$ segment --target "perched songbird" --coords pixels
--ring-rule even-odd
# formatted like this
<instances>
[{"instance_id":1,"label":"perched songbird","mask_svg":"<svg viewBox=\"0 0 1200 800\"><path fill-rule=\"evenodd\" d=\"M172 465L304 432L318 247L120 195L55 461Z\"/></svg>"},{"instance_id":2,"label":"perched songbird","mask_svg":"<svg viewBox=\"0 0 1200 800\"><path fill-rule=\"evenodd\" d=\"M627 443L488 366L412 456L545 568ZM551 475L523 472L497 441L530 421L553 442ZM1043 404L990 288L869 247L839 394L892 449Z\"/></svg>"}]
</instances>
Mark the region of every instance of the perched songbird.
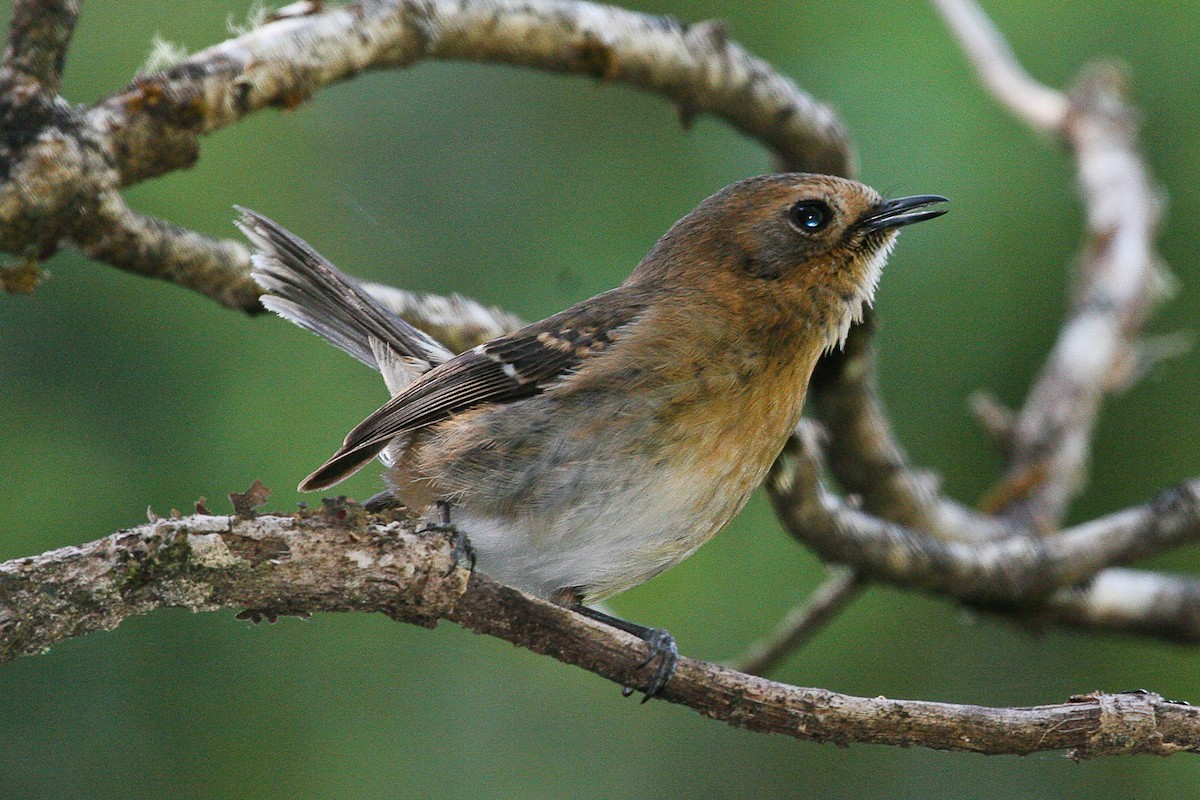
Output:
<instances>
[{"instance_id":1,"label":"perched songbird","mask_svg":"<svg viewBox=\"0 0 1200 800\"><path fill-rule=\"evenodd\" d=\"M439 503L449 503L454 527L468 538L484 574L644 637L658 663L647 697L668 681L676 658L675 642L663 631L628 623L582 606L638 585L681 561L726 525L758 486L799 421L809 377L820 354L840 345L872 297L900 227L942 215L941 196L925 195L888 200L856 181L813 174L774 174L742 180L709 197L666 232L621 286L456 356L408 323L292 234L260 215L244 210L239 225L260 252L253 260L266 307L325 338L382 373L393 397L348 434L340 450L299 485L302 490L327 489L381 456L393 497L420 514L431 514Z\"/></svg>"}]
</instances>

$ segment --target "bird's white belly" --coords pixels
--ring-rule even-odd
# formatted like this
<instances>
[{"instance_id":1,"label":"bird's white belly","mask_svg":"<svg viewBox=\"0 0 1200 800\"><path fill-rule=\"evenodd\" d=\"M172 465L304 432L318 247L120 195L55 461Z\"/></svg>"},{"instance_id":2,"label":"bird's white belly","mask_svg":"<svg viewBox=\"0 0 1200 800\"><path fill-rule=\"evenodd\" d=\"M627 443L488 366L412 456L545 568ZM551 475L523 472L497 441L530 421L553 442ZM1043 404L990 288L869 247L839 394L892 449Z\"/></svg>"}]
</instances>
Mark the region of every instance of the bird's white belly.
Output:
<instances>
[{"instance_id":1,"label":"bird's white belly","mask_svg":"<svg viewBox=\"0 0 1200 800\"><path fill-rule=\"evenodd\" d=\"M720 470L719 480L702 480L695 470L642 471L643 481L635 483L615 474L610 481L595 481L586 493L590 499L585 505L572 504L544 510L536 515L485 515L472 510L469 504L453 511L453 522L469 539L477 555L477 567L480 571L502 582L547 599L560 590L578 588L587 602L599 600L635 586L684 559L720 530L742 507L763 475L755 474L731 474L730 470ZM739 464L726 465L738 473Z\"/></svg>"}]
</instances>

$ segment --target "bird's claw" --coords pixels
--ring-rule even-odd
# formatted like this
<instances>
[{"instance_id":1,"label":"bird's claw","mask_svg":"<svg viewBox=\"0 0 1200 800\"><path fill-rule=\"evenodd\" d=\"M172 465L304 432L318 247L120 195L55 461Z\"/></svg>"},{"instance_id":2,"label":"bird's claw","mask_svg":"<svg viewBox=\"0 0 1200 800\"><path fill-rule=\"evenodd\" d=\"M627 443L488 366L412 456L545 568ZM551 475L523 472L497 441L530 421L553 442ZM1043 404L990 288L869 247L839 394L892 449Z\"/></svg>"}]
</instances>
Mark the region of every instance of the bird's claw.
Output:
<instances>
[{"instance_id":1,"label":"bird's claw","mask_svg":"<svg viewBox=\"0 0 1200 800\"><path fill-rule=\"evenodd\" d=\"M648 653L635 669L639 670L654 662L658 662L652 676L644 689L644 696L641 702L644 703L662 691L673 677L679 657L679 651L674 637L666 630L655 628L649 628L642 637L648 647ZM628 697L635 691L633 687L627 686L622 689L622 695Z\"/></svg>"},{"instance_id":2,"label":"bird's claw","mask_svg":"<svg viewBox=\"0 0 1200 800\"><path fill-rule=\"evenodd\" d=\"M465 560L469 573L474 571L477 557L475 549L466 535L455 528L452 533L451 542L451 554L454 565L450 572Z\"/></svg>"},{"instance_id":3,"label":"bird's claw","mask_svg":"<svg viewBox=\"0 0 1200 800\"><path fill-rule=\"evenodd\" d=\"M439 500L437 504L438 518L437 522L429 522L421 528L418 533L433 532L450 534L452 564L444 575L449 576L463 561L467 561L468 571L474 572L477 555L474 547L467 536L454 526L450 518L450 506L448 502Z\"/></svg>"}]
</instances>

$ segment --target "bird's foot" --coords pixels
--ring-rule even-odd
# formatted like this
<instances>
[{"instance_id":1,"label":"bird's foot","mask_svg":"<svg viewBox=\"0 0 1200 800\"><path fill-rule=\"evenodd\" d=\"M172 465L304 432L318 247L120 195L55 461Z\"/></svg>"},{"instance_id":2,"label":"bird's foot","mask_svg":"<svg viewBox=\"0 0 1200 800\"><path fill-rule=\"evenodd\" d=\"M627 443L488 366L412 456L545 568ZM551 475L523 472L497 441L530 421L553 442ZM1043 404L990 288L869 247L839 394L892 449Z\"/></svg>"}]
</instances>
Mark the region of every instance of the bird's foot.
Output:
<instances>
[{"instance_id":1,"label":"bird's foot","mask_svg":"<svg viewBox=\"0 0 1200 800\"><path fill-rule=\"evenodd\" d=\"M655 664L653 673L648 683L642 690L644 692L643 703L660 693L668 684L675 672L679 657L679 651L674 637L664 629L652 628L628 621L577 603L573 608L584 616L639 637L647 644L648 650L646 657L634 668L635 672L651 664ZM628 697L637 689L627 685L622 688L623 695Z\"/></svg>"},{"instance_id":2,"label":"bird's foot","mask_svg":"<svg viewBox=\"0 0 1200 800\"><path fill-rule=\"evenodd\" d=\"M468 537L451 522L450 511L450 504L446 501L440 500L436 503L438 514L437 521L428 523L419 529L419 533L433 532L438 533L445 533L450 534L452 565L445 575L451 574L461 563L466 562L468 571L474 571L476 563L477 554Z\"/></svg>"},{"instance_id":3,"label":"bird's foot","mask_svg":"<svg viewBox=\"0 0 1200 800\"><path fill-rule=\"evenodd\" d=\"M644 694L641 702L644 703L662 691L673 677L679 658L678 648L674 637L664 629L648 628L642 636L648 647L648 653L637 669L656 663L652 677L643 690ZM623 696L629 697L636 689L626 685L622 690Z\"/></svg>"}]
</instances>

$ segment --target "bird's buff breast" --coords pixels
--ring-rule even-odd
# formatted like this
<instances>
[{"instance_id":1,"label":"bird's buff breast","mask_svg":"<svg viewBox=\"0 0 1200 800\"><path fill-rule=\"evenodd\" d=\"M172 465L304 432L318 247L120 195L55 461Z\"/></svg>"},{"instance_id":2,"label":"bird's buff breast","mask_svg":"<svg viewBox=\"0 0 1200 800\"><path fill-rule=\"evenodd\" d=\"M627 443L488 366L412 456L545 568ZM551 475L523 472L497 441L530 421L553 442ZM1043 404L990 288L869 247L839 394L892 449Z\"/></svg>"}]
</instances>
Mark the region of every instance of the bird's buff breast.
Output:
<instances>
[{"instance_id":1,"label":"bird's buff breast","mask_svg":"<svg viewBox=\"0 0 1200 800\"><path fill-rule=\"evenodd\" d=\"M547 598L566 588L576 590L588 601L596 601L638 585L686 558L727 524L759 485L798 420L805 382L798 380L786 396L756 392L751 384L731 393L705 391L693 397L672 395L669 403L643 393L576 398L599 407L590 429L566 428L561 421L580 417L540 397L478 412L472 423L445 427L409 453L408 463L424 476L432 494L452 500L454 523L468 536L478 555L477 567L486 575ZM440 454L456 452L454 461L442 460ZM646 403L657 405L656 414L647 414ZM480 437L478 442L461 441L465 437ZM503 475L499 483L486 477Z\"/></svg>"}]
</instances>

